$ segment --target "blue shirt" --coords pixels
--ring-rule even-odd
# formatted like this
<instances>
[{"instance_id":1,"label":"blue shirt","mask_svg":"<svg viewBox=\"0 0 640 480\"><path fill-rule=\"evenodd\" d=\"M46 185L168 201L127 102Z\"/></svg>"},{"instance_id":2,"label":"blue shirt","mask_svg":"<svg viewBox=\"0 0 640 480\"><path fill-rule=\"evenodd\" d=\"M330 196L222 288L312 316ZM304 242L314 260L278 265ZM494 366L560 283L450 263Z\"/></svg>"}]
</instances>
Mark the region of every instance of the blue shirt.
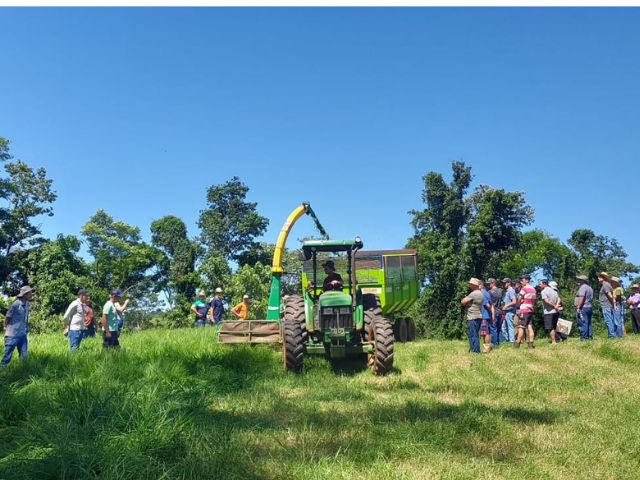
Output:
<instances>
[{"instance_id":1,"label":"blue shirt","mask_svg":"<svg viewBox=\"0 0 640 480\"><path fill-rule=\"evenodd\" d=\"M29 307L28 302L17 299L10 307L6 315L7 325L5 332L5 336L19 336L26 335L28 330L28 325Z\"/></svg>"},{"instance_id":2,"label":"blue shirt","mask_svg":"<svg viewBox=\"0 0 640 480\"><path fill-rule=\"evenodd\" d=\"M505 306L510 303L514 300L516 300L516 296L515 291L513 287L509 287L506 292L504 296L503 303ZM516 311L516 304L515 304L510 307L506 309L505 308L505 312L510 313L515 313Z\"/></svg>"},{"instance_id":3,"label":"blue shirt","mask_svg":"<svg viewBox=\"0 0 640 480\"><path fill-rule=\"evenodd\" d=\"M213 313L213 318L215 323L221 323L223 314L224 310L223 299L214 297L211 302L211 306Z\"/></svg>"},{"instance_id":4,"label":"blue shirt","mask_svg":"<svg viewBox=\"0 0 640 480\"><path fill-rule=\"evenodd\" d=\"M482 317L485 320L492 320L491 311L486 305L491 305L491 298L490 294L486 289L482 289L483 298L483 302Z\"/></svg>"}]
</instances>

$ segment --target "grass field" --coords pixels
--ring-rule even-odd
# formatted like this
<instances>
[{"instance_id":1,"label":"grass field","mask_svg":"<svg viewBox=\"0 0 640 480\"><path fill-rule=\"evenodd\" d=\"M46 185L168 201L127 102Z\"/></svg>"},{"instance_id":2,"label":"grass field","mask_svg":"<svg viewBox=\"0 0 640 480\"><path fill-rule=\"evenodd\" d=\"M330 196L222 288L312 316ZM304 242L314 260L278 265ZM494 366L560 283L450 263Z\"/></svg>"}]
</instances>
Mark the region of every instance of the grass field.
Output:
<instances>
[{"instance_id":1,"label":"grass field","mask_svg":"<svg viewBox=\"0 0 640 480\"><path fill-rule=\"evenodd\" d=\"M121 352L103 352L99 339L86 341L78 354L68 355L66 339L60 335L31 336L30 358L0 371L0 478L106 478L319 479L528 478L623 479L640 478L640 339L629 337L614 341L599 340L585 345L575 340L553 347L541 342L535 352L504 347L484 356L470 356L465 342L423 341L396 347L396 373L378 378L350 363L332 367L324 358L308 358L306 374L296 376L282 371L278 352L267 348L230 348L215 344L211 330L183 331L149 331L123 336Z\"/></svg>"}]
</instances>

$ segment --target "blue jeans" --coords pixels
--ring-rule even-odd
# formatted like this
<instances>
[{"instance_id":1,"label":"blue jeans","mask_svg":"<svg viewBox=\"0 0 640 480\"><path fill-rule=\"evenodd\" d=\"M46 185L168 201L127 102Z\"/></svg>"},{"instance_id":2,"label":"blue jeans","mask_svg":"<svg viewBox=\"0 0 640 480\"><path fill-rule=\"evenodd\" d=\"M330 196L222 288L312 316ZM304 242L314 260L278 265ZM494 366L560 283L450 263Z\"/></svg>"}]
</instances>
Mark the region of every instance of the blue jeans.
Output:
<instances>
[{"instance_id":1,"label":"blue jeans","mask_svg":"<svg viewBox=\"0 0 640 480\"><path fill-rule=\"evenodd\" d=\"M71 330L68 332L68 336L70 344L70 351L73 351L79 348L81 342L84 335L84 332L81 330Z\"/></svg>"},{"instance_id":2,"label":"blue jeans","mask_svg":"<svg viewBox=\"0 0 640 480\"><path fill-rule=\"evenodd\" d=\"M90 326L85 330L84 331L83 337L85 338L88 337L95 337L96 333L95 327L94 326Z\"/></svg>"},{"instance_id":3,"label":"blue jeans","mask_svg":"<svg viewBox=\"0 0 640 480\"><path fill-rule=\"evenodd\" d=\"M581 340L593 340L593 332L592 317L593 313L592 308L583 308L581 312L577 316L577 322Z\"/></svg>"},{"instance_id":4,"label":"blue jeans","mask_svg":"<svg viewBox=\"0 0 640 480\"><path fill-rule=\"evenodd\" d=\"M621 337L623 336L624 313L624 306L619 306L619 308L613 311L615 332L616 336Z\"/></svg>"},{"instance_id":5,"label":"blue jeans","mask_svg":"<svg viewBox=\"0 0 640 480\"><path fill-rule=\"evenodd\" d=\"M479 334L482 322L481 318L471 320L467 320L468 326L468 334L470 350L468 351L475 353L480 353L480 347Z\"/></svg>"},{"instance_id":6,"label":"blue jeans","mask_svg":"<svg viewBox=\"0 0 640 480\"><path fill-rule=\"evenodd\" d=\"M106 334L103 338L103 347L108 349L110 348L114 348L119 349L120 347L119 341L118 339L119 335L119 331L110 331L110 337L108 338L107 339Z\"/></svg>"},{"instance_id":7,"label":"blue jeans","mask_svg":"<svg viewBox=\"0 0 640 480\"><path fill-rule=\"evenodd\" d=\"M500 335L501 337L502 321L502 314L497 311L494 318L494 322L489 324L489 332L491 336L491 344L498 347L501 341Z\"/></svg>"},{"instance_id":8,"label":"blue jeans","mask_svg":"<svg viewBox=\"0 0 640 480\"><path fill-rule=\"evenodd\" d=\"M18 352L21 359L27 356L28 344L27 335L9 336L4 336L5 348L5 352L2 360L2 364L6 365L10 362L14 349L18 348Z\"/></svg>"},{"instance_id":9,"label":"blue jeans","mask_svg":"<svg viewBox=\"0 0 640 480\"><path fill-rule=\"evenodd\" d=\"M608 338L614 338L617 336L614 321L614 313L613 309L609 308L602 308L603 315L605 324L607 328Z\"/></svg>"},{"instance_id":10,"label":"blue jeans","mask_svg":"<svg viewBox=\"0 0 640 480\"><path fill-rule=\"evenodd\" d=\"M513 324L513 319L515 315L515 312L510 312L505 312L505 316L501 326L501 332L503 339L511 343L515 343L515 328Z\"/></svg>"}]
</instances>

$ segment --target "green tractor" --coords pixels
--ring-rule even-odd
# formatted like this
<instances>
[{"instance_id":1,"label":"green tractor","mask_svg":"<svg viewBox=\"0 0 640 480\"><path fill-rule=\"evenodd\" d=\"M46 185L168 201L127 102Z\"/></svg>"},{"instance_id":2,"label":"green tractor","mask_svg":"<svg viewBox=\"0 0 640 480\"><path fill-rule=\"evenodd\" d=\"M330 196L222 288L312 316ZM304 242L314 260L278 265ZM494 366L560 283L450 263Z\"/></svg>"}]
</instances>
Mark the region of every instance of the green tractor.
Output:
<instances>
[{"instance_id":1,"label":"green tractor","mask_svg":"<svg viewBox=\"0 0 640 480\"><path fill-rule=\"evenodd\" d=\"M357 283L356 254L363 246L361 238L346 241L326 240L304 241L301 251L304 267L302 276L303 282L303 295L291 295L284 299L282 318L283 328L283 349L285 369L299 373L303 368L305 354L322 354L332 359L338 359L355 356L366 360L375 375L384 375L392 370L394 355L394 333L390 321L383 316L378 297L373 294L363 294ZM342 280L331 283L323 282L326 273L317 271L321 264L333 264Z\"/></svg>"}]
</instances>

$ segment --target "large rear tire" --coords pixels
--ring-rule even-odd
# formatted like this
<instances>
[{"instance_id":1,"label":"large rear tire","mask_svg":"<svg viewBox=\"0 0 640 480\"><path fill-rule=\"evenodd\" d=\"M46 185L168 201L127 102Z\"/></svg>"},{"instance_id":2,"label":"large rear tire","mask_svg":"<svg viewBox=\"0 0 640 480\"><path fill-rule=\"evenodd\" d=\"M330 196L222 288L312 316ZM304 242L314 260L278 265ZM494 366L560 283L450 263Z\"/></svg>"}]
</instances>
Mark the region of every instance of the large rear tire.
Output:
<instances>
[{"instance_id":1,"label":"large rear tire","mask_svg":"<svg viewBox=\"0 0 640 480\"><path fill-rule=\"evenodd\" d=\"M301 327L298 322L285 320L283 330L283 353L285 370L297 373L301 372L303 368L304 358L304 345Z\"/></svg>"},{"instance_id":2,"label":"large rear tire","mask_svg":"<svg viewBox=\"0 0 640 480\"><path fill-rule=\"evenodd\" d=\"M286 323L286 321L296 322L300 324L301 332L302 330L303 343L306 344L308 336L308 332L306 326L305 307L304 298L300 295L291 295L286 298L283 319Z\"/></svg>"},{"instance_id":3,"label":"large rear tire","mask_svg":"<svg viewBox=\"0 0 640 480\"><path fill-rule=\"evenodd\" d=\"M379 318L372 321L369 331L369 336L373 342L374 349L373 353L368 354L368 363L372 371L376 375L385 375L393 369L394 351L394 339L392 326L386 318Z\"/></svg>"}]
</instances>

